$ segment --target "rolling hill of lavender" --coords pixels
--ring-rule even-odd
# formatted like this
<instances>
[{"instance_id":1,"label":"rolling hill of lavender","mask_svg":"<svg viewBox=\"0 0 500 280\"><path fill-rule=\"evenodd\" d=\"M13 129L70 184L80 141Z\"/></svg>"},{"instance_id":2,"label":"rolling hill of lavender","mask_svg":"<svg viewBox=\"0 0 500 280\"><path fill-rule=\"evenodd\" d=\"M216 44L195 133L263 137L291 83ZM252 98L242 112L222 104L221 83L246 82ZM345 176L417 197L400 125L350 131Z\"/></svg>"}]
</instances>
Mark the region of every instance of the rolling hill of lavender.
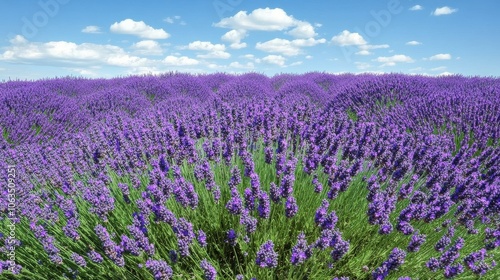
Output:
<instances>
[{"instance_id":1,"label":"rolling hill of lavender","mask_svg":"<svg viewBox=\"0 0 500 280\"><path fill-rule=\"evenodd\" d=\"M500 239L500 78L450 76L444 77L411 76L396 74L374 75L335 75L313 72L300 75L282 74L270 77L255 73L232 75L222 73L202 75L171 73L158 76L138 76L109 79L62 78L32 81L11 81L0 84L0 214L0 279L55 279L299 279L500 279Z\"/></svg>"}]
</instances>

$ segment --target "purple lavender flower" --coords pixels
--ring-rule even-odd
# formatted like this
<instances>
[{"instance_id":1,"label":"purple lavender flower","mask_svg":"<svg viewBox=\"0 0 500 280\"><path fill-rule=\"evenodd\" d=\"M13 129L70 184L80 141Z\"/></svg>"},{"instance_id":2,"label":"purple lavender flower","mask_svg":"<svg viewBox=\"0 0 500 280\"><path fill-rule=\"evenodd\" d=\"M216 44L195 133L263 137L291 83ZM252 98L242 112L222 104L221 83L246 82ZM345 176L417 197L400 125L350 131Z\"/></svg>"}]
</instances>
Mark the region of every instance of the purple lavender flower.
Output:
<instances>
[{"instance_id":1,"label":"purple lavender flower","mask_svg":"<svg viewBox=\"0 0 500 280\"><path fill-rule=\"evenodd\" d=\"M103 259L101 255L94 250L92 250L88 252L87 255L91 261L93 261L95 263L102 263L103 261Z\"/></svg>"},{"instance_id":2,"label":"purple lavender flower","mask_svg":"<svg viewBox=\"0 0 500 280\"><path fill-rule=\"evenodd\" d=\"M175 235L176 233L178 243L179 251L181 257L185 257L190 255L189 248L190 245L195 238L195 233L194 233L192 224L185 219L183 218L179 218L177 223L173 228Z\"/></svg>"},{"instance_id":3,"label":"purple lavender flower","mask_svg":"<svg viewBox=\"0 0 500 280\"><path fill-rule=\"evenodd\" d=\"M316 210L315 219L315 223L319 226L321 226L324 222L325 221L328 214L328 210L329 204L328 200L324 199L323 198L321 206Z\"/></svg>"},{"instance_id":4,"label":"purple lavender flower","mask_svg":"<svg viewBox=\"0 0 500 280\"><path fill-rule=\"evenodd\" d=\"M231 197L229 201L227 202L226 207L230 214L237 215L241 214L243 207L243 203L238 192L236 188L232 188L234 189L231 189Z\"/></svg>"},{"instance_id":5,"label":"purple lavender flower","mask_svg":"<svg viewBox=\"0 0 500 280\"><path fill-rule=\"evenodd\" d=\"M431 271L435 272L440 268L440 264L439 260L433 257L431 258L430 258L426 264L426 265Z\"/></svg>"},{"instance_id":6,"label":"purple lavender flower","mask_svg":"<svg viewBox=\"0 0 500 280\"><path fill-rule=\"evenodd\" d=\"M314 173L312 183L314 187L314 191L317 193L321 193L323 189L323 185L319 181L316 173L315 175Z\"/></svg>"},{"instance_id":7,"label":"purple lavender flower","mask_svg":"<svg viewBox=\"0 0 500 280\"><path fill-rule=\"evenodd\" d=\"M78 266L82 267L86 267L87 263L83 257L76 253L72 253L71 257L72 259Z\"/></svg>"},{"instance_id":8,"label":"purple lavender flower","mask_svg":"<svg viewBox=\"0 0 500 280\"><path fill-rule=\"evenodd\" d=\"M176 250L170 250L169 253L169 257L172 263L175 263L173 264L177 263L178 259L178 255Z\"/></svg>"},{"instance_id":9,"label":"purple lavender flower","mask_svg":"<svg viewBox=\"0 0 500 280\"><path fill-rule=\"evenodd\" d=\"M296 200L293 196L288 196L288 197L285 204L285 215L287 218L291 218L295 216L297 214L298 210L298 206Z\"/></svg>"},{"instance_id":10,"label":"purple lavender flower","mask_svg":"<svg viewBox=\"0 0 500 280\"><path fill-rule=\"evenodd\" d=\"M200 229L199 231L198 229L198 233L197 240L201 247L206 247L207 245L207 237L205 233L205 232Z\"/></svg>"},{"instance_id":11,"label":"purple lavender flower","mask_svg":"<svg viewBox=\"0 0 500 280\"><path fill-rule=\"evenodd\" d=\"M407 251L410 252L418 252L420 248L420 246L424 243L426 239L426 235L422 234L418 234L418 232L416 232L411 238L411 239L407 248Z\"/></svg>"},{"instance_id":12,"label":"purple lavender flower","mask_svg":"<svg viewBox=\"0 0 500 280\"><path fill-rule=\"evenodd\" d=\"M459 251L464 245L464 239L460 237L456 240L452 246L439 257L440 267L442 268L451 265L454 261L458 259L460 255Z\"/></svg>"},{"instance_id":13,"label":"purple lavender flower","mask_svg":"<svg viewBox=\"0 0 500 280\"><path fill-rule=\"evenodd\" d=\"M204 272L204 279L207 280L215 280L216 278L217 272L213 266L205 259L203 259L200 264L200 265Z\"/></svg>"},{"instance_id":14,"label":"purple lavender flower","mask_svg":"<svg viewBox=\"0 0 500 280\"><path fill-rule=\"evenodd\" d=\"M173 275L173 271L171 268L165 261L161 260L156 260L148 259L145 265L148 270L152 273L155 280L166 280L170 279Z\"/></svg>"},{"instance_id":15,"label":"purple lavender flower","mask_svg":"<svg viewBox=\"0 0 500 280\"><path fill-rule=\"evenodd\" d=\"M231 176L228 184L229 184L230 189L232 189L236 187L237 185L241 183L241 174L239 168L236 166L234 166L231 170Z\"/></svg>"},{"instance_id":16,"label":"purple lavender flower","mask_svg":"<svg viewBox=\"0 0 500 280\"><path fill-rule=\"evenodd\" d=\"M434 245L435 250L440 252L444 251L447 246L451 244L451 240L449 236L447 235L443 235L441 239Z\"/></svg>"},{"instance_id":17,"label":"purple lavender flower","mask_svg":"<svg viewBox=\"0 0 500 280\"><path fill-rule=\"evenodd\" d=\"M236 246L237 237L237 233L232 229L231 229L227 231L226 236L226 242L232 246Z\"/></svg>"},{"instance_id":18,"label":"purple lavender flower","mask_svg":"<svg viewBox=\"0 0 500 280\"><path fill-rule=\"evenodd\" d=\"M483 275L494 267L496 266L496 262L492 259L491 264L487 264L486 262L486 258L492 256L487 254L487 249L483 248L481 250L470 253L469 255L464 258L464 263L474 274L479 275Z\"/></svg>"},{"instance_id":19,"label":"purple lavender flower","mask_svg":"<svg viewBox=\"0 0 500 280\"><path fill-rule=\"evenodd\" d=\"M413 225L412 227L411 224L405 221L399 221L396 226L397 230L401 231L404 235L409 235L413 233L414 231Z\"/></svg>"},{"instance_id":20,"label":"purple lavender flower","mask_svg":"<svg viewBox=\"0 0 500 280\"><path fill-rule=\"evenodd\" d=\"M124 252L128 252L135 256L139 256L140 254L140 249L137 243L134 239L131 239L127 236L122 234L120 246L123 248Z\"/></svg>"},{"instance_id":21,"label":"purple lavender flower","mask_svg":"<svg viewBox=\"0 0 500 280\"><path fill-rule=\"evenodd\" d=\"M330 254L333 260L336 261L340 260L348 251L350 246L350 242L344 240L340 240L333 245L333 249Z\"/></svg>"},{"instance_id":22,"label":"purple lavender flower","mask_svg":"<svg viewBox=\"0 0 500 280\"><path fill-rule=\"evenodd\" d=\"M116 243L112 241L110 236L106 229L106 228L101 225L97 225L94 230L101 241L104 248L105 253L117 266L122 267L125 265L125 261L123 255L122 256L123 251L122 247L117 245L116 244Z\"/></svg>"},{"instance_id":23,"label":"purple lavender flower","mask_svg":"<svg viewBox=\"0 0 500 280\"><path fill-rule=\"evenodd\" d=\"M406 253L405 251L398 248L394 248L391 252L387 260L383 262L383 264L379 267L374 270L372 274L373 279L385 279L385 278L390 272L391 271L397 268L403 264L406 257Z\"/></svg>"},{"instance_id":24,"label":"purple lavender flower","mask_svg":"<svg viewBox=\"0 0 500 280\"><path fill-rule=\"evenodd\" d=\"M464 272L464 268L459 262L458 264L446 266L444 269L444 274L445 278L449 279L454 277Z\"/></svg>"},{"instance_id":25,"label":"purple lavender flower","mask_svg":"<svg viewBox=\"0 0 500 280\"><path fill-rule=\"evenodd\" d=\"M270 185L270 189L269 191L271 200L275 203L279 203L281 199L282 195L279 188L277 186L274 182L271 182Z\"/></svg>"},{"instance_id":26,"label":"purple lavender flower","mask_svg":"<svg viewBox=\"0 0 500 280\"><path fill-rule=\"evenodd\" d=\"M244 225L247 233L250 234L251 234L256 231L257 227L257 223L258 221L256 218L252 217L250 213L247 209L243 209L243 211L240 217L240 224Z\"/></svg>"},{"instance_id":27,"label":"purple lavender flower","mask_svg":"<svg viewBox=\"0 0 500 280\"><path fill-rule=\"evenodd\" d=\"M274 246L273 241L269 240L267 241L261 245L256 257L256 264L262 268L273 268L277 267L278 263L278 255L274 250Z\"/></svg>"},{"instance_id":28,"label":"purple lavender flower","mask_svg":"<svg viewBox=\"0 0 500 280\"><path fill-rule=\"evenodd\" d=\"M174 226L177 220L173 212L172 212L163 205L159 205L155 204L152 208L153 213L155 214L155 218L156 222L164 222L170 225L170 226Z\"/></svg>"},{"instance_id":29,"label":"purple lavender flower","mask_svg":"<svg viewBox=\"0 0 500 280\"><path fill-rule=\"evenodd\" d=\"M251 211L255 209L255 197L252 190L248 188L247 187L244 191L245 206L246 208L247 209Z\"/></svg>"},{"instance_id":30,"label":"purple lavender flower","mask_svg":"<svg viewBox=\"0 0 500 280\"><path fill-rule=\"evenodd\" d=\"M130 195L129 186L126 184L122 183L118 183L118 187L122 192L123 197L124 201L128 204L131 202L129 197Z\"/></svg>"},{"instance_id":31,"label":"purple lavender flower","mask_svg":"<svg viewBox=\"0 0 500 280\"><path fill-rule=\"evenodd\" d=\"M261 190L260 189L258 199L259 203L257 209L260 217L266 219L268 219L270 215L271 210L270 205L270 200L268 195L265 191Z\"/></svg>"},{"instance_id":32,"label":"purple lavender flower","mask_svg":"<svg viewBox=\"0 0 500 280\"><path fill-rule=\"evenodd\" d=\"M392 232L393 230L393 226L389 221L385 222L381 225L380 226L378 233L382 235L386 235Z\"/></svg>"},{"instance_id":33,"label":"purple lavender flower","mask_svg":"<svg viewBox=\"0 0 500 280\"><path fill-rule=\"evenodd\" d=\"M293 265L296 265L304 263L307 259L311 257L312 253L312 248L307 245L307 241L303 232L302 232L298 235L296 244L292 249L292 253L290 261Z\"/></svg>"}]
</instances>

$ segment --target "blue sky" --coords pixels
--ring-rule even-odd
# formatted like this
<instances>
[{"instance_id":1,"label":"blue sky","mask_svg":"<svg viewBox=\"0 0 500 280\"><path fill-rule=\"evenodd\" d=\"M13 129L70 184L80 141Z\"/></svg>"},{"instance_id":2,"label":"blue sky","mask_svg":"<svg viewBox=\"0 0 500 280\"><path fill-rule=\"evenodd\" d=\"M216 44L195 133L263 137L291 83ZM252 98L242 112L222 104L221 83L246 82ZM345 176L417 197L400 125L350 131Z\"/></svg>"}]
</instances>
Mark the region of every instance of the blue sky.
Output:
<instances>
[{"instance_id":1,"label":"blue sky","mask_svg":"<svg viewBox=\"0 0 500 280\"><path fill-rule=\"evenodd\" d=\"M323 71L332 73L391 72L431 75L461 74L465 75L500 76L500 55L497 50L500 45L500 1L492 0L461 1L453 0L384 0L328 1L278 0L273 1L253 0L195 0L185 1L163 0L138 1L68 0L1 0L0 8L0 80L17 79L36 79L59 76L111 77L172 71L199 73L227 72L238 73L251 71L271 75L279 73L302 73L312 71Z\"/></svg>"}]
</instances>

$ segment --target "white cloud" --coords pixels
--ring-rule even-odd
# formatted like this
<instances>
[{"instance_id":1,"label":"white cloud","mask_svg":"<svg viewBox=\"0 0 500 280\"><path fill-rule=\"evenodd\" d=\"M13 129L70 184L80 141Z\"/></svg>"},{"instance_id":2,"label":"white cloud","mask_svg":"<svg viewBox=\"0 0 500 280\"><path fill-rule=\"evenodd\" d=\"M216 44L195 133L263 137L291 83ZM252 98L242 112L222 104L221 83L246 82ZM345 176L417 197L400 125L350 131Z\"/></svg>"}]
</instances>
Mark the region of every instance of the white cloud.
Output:
<instances>
[{"instance_id":1,"label":"white cloud","mask_svg":"<svg viewBox=\"0 0 500 280\"><path fill-rule=\"evenodd\" d=\"M88 69L76 68L66 68L69 70L73 72L75 72L82 76L91 77L91 78L98 77L98 75L97 73L93 71Z\"/></svg>"},{"instance_id":2,"label":"white cloud","mask_svg":"<svg viewBox=\"0 0 500 280\"><path fill-rule=\"evenodd\" d=\"M212 44L211 42L207 41L195 41L190 43L189 43L187 47L183 47L190 50L201 51L206 51L209 53L202 54L198 54L197 57L202 58L208 59L212 58L217 59L226 59L230 57L231 56L227 51L226 53L226 48L224 44Z\"/></svg>"},{"instance_id":3,"label":"white cloud","mask_svg":"<svg viewBox=\"0 0 500 280\"><path fill-rule=\"evenodd\" d=\"M75 62L79 60L87 60L98 59L103 56L103 53L109 53L113 52L120 53L124 51L118 47L107 45L98 45L85 43L80 45L71 42L61 41L56 41L44 43L33 43L29 42L23 37L18 35L10 41L13 45L7 48L0 58L6 60L32 60L52 58L53 59L75 59Z\"/></svg>"},{"instance_id":4,"label":"white cloud","mask_svg":"<svg viewBox=\"0 0 500 280\"><path fill-rule=\"evenodd\" d=\"M285 57L284 57L280 55L269 55L263 58L262 57L262 61L267 62L265 63L277 65L282 67L284 66L286 61Z\"/></svg>"},{"instance_id":5,"label":"white cloud","mask_svg":"<svg viewBox=\"0 0 500 280\"><path fill-rule=\"evenodd\" d=\"M311 38L316 36L317 34L314 29L314 28L310 23L301 21L297 23L297 27L296 27L286 33L290 35L297 38Z\"/></svg>"},{"instance_id":6,"label":"white cloud","mask_svg":"<svg viewBox=\"0 0 500 280\"><path fill-rule=\"evenodd\" d=\"M162 29L156 29L146 24L142 21L135 21L131 19L126 19L120 22L116 22L110 26L110 31L116 33L134 35L146 39L165 39L171 36Z\"/></svg>"},{"instance_id":7,"label":"white cloud","mask_svg":"<svg viewBox=\"0 0 500 280\"><path fill-rule=\"evenodd\" d=\"M306 39L301 39L289 40L277 38L264 42L258 42L256 45L256 49L267 52L274 53L279 53L286 56L294 56L298 55L302 52L301 47L309 47L314 46L318 44L324 43L327 41L324 39L319 39L317 40L312 38Z\"/></svg>"},{"instance_id":8,"label":"white cloud","mask_svg":"<svg viewBox=\"0 0 500 280\"><path fill-rule=\"evenodd\" d=\"M242 64L239 62L231 62L229 65L229 67L233 68L242 69L254 69L255 66L254 65L252 62L247 62L246 64Z\"/></svg>"},{"instance_id":9,"label":"white cloud","mask_svg":"<svg viewBox=\"0 0 500 280\"><path fill-rule=\"evenodd\" d=\"M227 59L231 57L231 54L227 52L223 51L213 51L206 54L201 54L197 55L198 58L211 59Z\"/></svg>"},{"instance_id":10,"label":"white cloud","mask_svg":"<svg viewBox=\"0 0 500 280\"><path fill-rule=\"evenodd\" d=\"M452 58L450 54L438 54L433 56L432 56L428 59L432 61L437 60L450 60Z\"/></svg>"},{"instance_id":11,"label":"white cloud","mask_svg":"<svg viewBox=\"0 0 500 280\"><path fill-rule=\"evenodd\" d=\"M181 57L169 55L170 56L165 57L165 58L163 61L164 64L170 66L187 66L198 65L199 63L199 61L195 59L190 58L186 56L181 56Z\"/></svg>"},{"instance_id":12,"label":"white cloud","mask_svg":"<svg viewBox=\"0 0 500 280\"><path fill-rule=\"evenodd\" d=\"M241 11L231 17L222 19L221 21L215 24L215 26L220 27L236 29L270 31L281 31L291 27L295 24L295 19L287 14L283 9L277 8L273 9L267 8L264 9L260 8L253 11L249 14L245 11Z\"/></svg>"},{"instance_id":13,"label":"white cloud","mask_svg":"<svg viewBox=\"0 0 500 280\"><path fill-rule=\"evenodd\" d=\"M415 45L420 45L423 43L416 41L410 41L406 43L406 45L417 46Z\"/></svg>"},{"instance_id":14,"label":"white cloud","mask_svg":"<svg viewBox=\"0 0 500 280\"><path fill-rule=\"evenodd\" d=\"M45 65L90 65L95 64L100 65L104 64L113 66L128 67L144 66L150 64L152 61L146 58L130 55L121 48L117 46L109 45L103 45L88 43L77 44L72 42L60 41L53 41L44 43L27 41L23 36L17 36L11 40L12 45L6 48L6 51L0 55L0 60L4 60L12 62L27 62Z\"/></svg>"},{"instance_id":15,"label":"white cloud","mask_svg":"<svg viewBox=\"0 0 500 280\"><path fill-rule=\"evenodd\" d=\"M367 44L367 43L362 36L358 33L352 33L347 30L345 30L333 37L332 37L331 41L335 44L341 46L359 45L363 45Z\"/></svg>"},{"instance_id":16,"label":"white cloud","mask_svg":"<svg viewBox=\"0 0 500 280\"><path fill-rule=\"evenodd\" d=\"M225 45L221 44L212 44L211 42L207 41L195 41L188 44L187 49L192 50L212 51L224 51L225 49Z\"/></svg>"},{"instance_id":17,"label":"white cloud","mask_svg":"<svg viewBox=\"0 0 500 280\"><path fill-rule=\"evenodd\" d=\"M160 45L157 41L151 40L144 40L133 44L131 49L134 49L136 53L144 55L162 55L163 51Z\"/></svg>"},{"instance_id":18,"label":"white cloud","mask_svg":"<svg viewBox=\"0 0 500 280\"><path fill-rule=\"evenodd\" d=\"M448 72L443 72L437 75L438 76L449 76L454 75L454 73Z\"/></svg>"},{"instance_id":19,"label":"white cloud","mask_svg":"<svg viewBox=\"0 0 500 280\"><path fill-rule=\"evenodd\" d=\"M418 11L423 9L424 8L420 5L416 5L412 6L409 10L414 11Z\"/></svg>"},{"instance_id":20,"label":"white cloud","mask_svg":"<svg viewBox=\"0 0 500 280\"><path fill-rule=\"evenodd\" d=\"M86 26L85 28L81 30L81 32L86 33L90 33L97 34L102 33L99 26Z\"/></svg>"},{"instance_id":21,"label":"white cloud","mask_svg":"<svg viewBox=\"0 0 500 280\"><path fill-rule=\"evenodd\" d=\"M447 6L443 6L445 7L436 8L436 9L432 14L435 16L448 15L454 13L458 11L458 9L451 8Z\"/></svg>"},{"instance_id":22,"label":"white cloud","mask_svg":"<svg viewBox=\"0 0 500 280\"><path fill-rule=\"evenodd\" d=\"M308 22L295 19L293 16L289 15L281 8L270 8L260 8L253 10L250 14L245 11L240 11L231 17L224 18L213 26L219 27L250 31L248 30L267 31L282 31L289 30L287 33L292 36L298 38L311 38L317 35L314 30L314 27Z\"/></svg>"},{"instance_id":23,"label":"white cloud","mask_svg":"<svg viewBox=\"0 0 500 280\"><path fill-rule=\"evenodd\" d=\"M302 65L303 62L301 61L296 61L298 62L294 62L287 66L287 67L290 66L295 66Z\"/></svg>"},{"instance_id":24,"label":"white cloud","mask_svg":"<svg viewBox=\"0 0 500 280\"><path fill-rule=\"evenodd\" d=\"M314 56L308 55L304 58L308 59L312 59L313 57Z\"/></svg>"},{"instance_id":25,"label":"white cloud","mask_svg":"<svg viewBox=\"0 0 500 280\"><path fill-rule=\"evenodd\" d=\"M246 43L242 43L241 40L247 36L247 34L245 30L238 30L234 29L230 31L229 31L222 36L221 38L223 41L230 42L230 47L233 49L239 49L244 48L248 45Z\"/></svg>"},{"instance_id":26,"label":"white cloud","mask_svg":"<svg viewBox=\"0 0 500 280\"><path fill-rule=\"evenodd\" d=\"M20 35L16 35L15 37L8 41L12 44L15 45L19 45L28 43L28 40L22 36Z\"/></svg>"},{"instance_id":27,"label":"white cloud","mask_svg":"<svg viewBox=\"0 0 500 280\"><path fill-rule=\"evenodd\" d=\"M400 55L396 55L388 57L379 57L373 61L384 63L380 66L395 66L397 62L398 63L411 63L415 61L410 57L405 55L398 54Z\"/></svg>"},{"instance_id":28,"label":"white cloud","mask_svg":"<svg viewBox=\"0 0 500 280\"><path fill-rule=\"evenodd\" d=\"M367 50L361 50L355 53L357 55L361 55L365 56L373 54L373 53Z\"/></svg>"}]
</instances>

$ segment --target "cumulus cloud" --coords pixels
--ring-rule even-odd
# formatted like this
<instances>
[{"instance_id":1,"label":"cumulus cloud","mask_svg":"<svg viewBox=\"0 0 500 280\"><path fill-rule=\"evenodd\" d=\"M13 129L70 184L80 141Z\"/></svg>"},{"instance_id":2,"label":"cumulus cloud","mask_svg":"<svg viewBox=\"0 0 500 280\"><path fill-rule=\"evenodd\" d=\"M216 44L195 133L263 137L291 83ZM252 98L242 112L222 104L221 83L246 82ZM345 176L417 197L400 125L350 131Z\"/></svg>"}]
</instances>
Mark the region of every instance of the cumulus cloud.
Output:
<instances>
[{"instance_id":1,"label":"cumulus cloud","mask_svg":"<svg viewBox=\"0 0 500 280\"><path fill-rule=\"evenodd\" d=\"M418 11L423 9L424 8L420 5L415 5L410 8L408 9L411 11Z\"/></svg>"},{"instance_id":2,"label":"cumulus cloud","mask_svg":"<svg viewBox=\"0 0 500 280\"><path fill-rule=\"evenodd\" d=\"M247 36L247 34L246 30L239 30L233 29L224 34L221 38L224 41L231 43L230 46L233 49L239 49L244 48L248 45L247 44L243 42L240 41Z\"/></svg>"},{"instance_id":3,"label":"cumulus cloud","mask_svg":"<svg viewBox=\"0 0 500 280\"><path fill-rule=\"evenodd\" d=\"M233 68L242 69L254 69L255 66L254 65L252 62L248 62L245 64L243 64L239 62L231 62L229 65L229 67Z\"/></svg>"},{"instance_id":4,"label":"cumulus cloud","mask_svg":"<svg viewBox=\"0 0 500 280\"><path fill-rule=\"evenodd\" d=\"M197 57L202 58L209 59L207 58L220 59L226 59L230 57L231 55L225 51L226 49L225 45L223 44L212 44L211 42L207 41L196 41L189 43L187 47L184 47L190 50L201 51L207 51L207 53L202 54L198 54Z\"/></svg>"},{"instance_id":5,"label":"cumulus cloud","mask_svg":"<svg viewBox=\"0 0 500 280\"><path fill-rule=\"evenodd\" d=\"M146 39L165 39L171 36L162 29L155 29L142 21L135 21L131 19L126 19L120 22L116 22L110 26L110 31L121 34L125 34L134 35Z\"/></svg>"},{"instance_id":6,"label":"cumulus cloud","mask_svg":"<svg viewBox=\"0 0 500 280\"><path fill-rule=\"evenodd\" d=\"M415 45L420 45L423 43L416 41L410 41L406 43L406 45L417 46Z\"/></svg>"},{"instance_id":7,"label":"cumulus cloud","mask_svg":"<svg viewBox=\"0 0 500 280\"><path fill-rule=\"evenodd\" d=\"M88 43L77 44L73 42L62 41L40 42L31 42L19 35L10 40L11 44L3 53L0 53L0 61L7 61L13 63L25 63L54 66L54 65L66 67L72 71L77 72L82 75L91 75L88 69L99 68L103 66L114 66L129 69L129 73L138 73L143 70L148 69L165 69L165 66L183 66L198 65L200 61L186 56L170 55L162 59L155 60L131 54L120 47L108 44L104 45ZM156 42L149 40L143 40L132 45L132 49L136 51L149 49L154 50L160 46Z\"/></svg>"},{"instance_id":8,"label":"cumulus cloud","mask_svg":"<svg viewBox=\"0 0 500 280\"><path fill-rule=\"evenodd\" d=\"M450 60L452 58L450 54L437 54L432 56L428 59L432 61L437 60Z\"/></svg>"},{"instance_id":9,"label":"cumulus cloud","mask_svg":"<svg viewBox=\"0 0 500 280\"><path fill-rule=\"evenodd\" d=\"M281 8L265 8L260 8L253 10L250 14L245 11L240 11L231 17L224 18L213 26L238 30L244 30L248 31L252 30L261 31L281 31L290 30L286 33L297 38L310 38L317 35L314 30L314 27L308 22L299 20L288 14Z\"/></svg>"},{"instance_id":10,"label":"cumulus cloud","mask_svg":"<svg viewBox=\"0 0 500 280\"><path fill-rule=\"evenodd\" d=\"M81 30L81 32L86 33L90 33L97 34L102 33L99 26L87 26Z\"/></svg>"},{"instance_id":11,"label":"cumulus cloud","mask_svg":"<svg viewBox=\"0 0 500 280\"><path fill-rule=\"evenodd\" d=\"M388 57L379 57L373 61L384 63L380 66L394 66L398 63L411 63L415 61L410 57L406 55L405 55L400 54L396 55Z\"/></svg>"},{"instance_id":12,"label":"cumulus cloud","mask_svg":"<svg viewBox=\"0 0 500 280\"><path fill-rule=\"evenodd\" d=\"M187 66L198 65L199 63L199 61L195 59L190 58L186 56L178 56L168 55L163 61L163 63L168 66Z\"/></svg>"},{"instance_id":13,"label":"cumulus cloud","mask_svg":"<svg viewBox=\"0 0 500 280\"><path fill-rule=\"evenodd\" d=\"M277 65L282 67L285 66L286 58L280 55L269 55L267 56L262 58L262 61L269 64Z\"/></svg>"},{"instance_id":14,"label":"cumulus cloud","mask_svg":"<svg viewBox=\"0 0 500 280\"><path fill-rule=\"evenodd\" d=\"M296 27L286 33L296 38L311 38L316 36L317 34L314 29L314 28L310 23L302 21L297 22L297 27Z\"/></svg>"},{"instance_id":15,"label":"cumulus cloud","mask_svg":"<svg viewBox=\"0 0 500 280\"><path fill-rule=\"evenodd\" d=\"M331 41L335 44L341 46L362 45L368 44L367 43L363 37L358 33L352 33L347 30L345 30L333 37L332 37Z\"/></svg>"},{"instance_id":16,"label":"cumulus cloud","mask_svg":"<svg viewBox=\"0 0 500 280\"><path fill-rule=\"evenodd\" d=\"M313 39L315 38L303 39L287 40L285 39L276 38L265 42L258 42L256 45L256 49L267 52L272 53L278 53L287 56L294 56L298 55L302 53L302 49L300 48L314 46L318 44L324 43L327 41L324 39Z\"/></svg>"},{"instance_id":17,"label":"cumulus cloud","mask_svg":"<svg viewBox=\"0 0 500 280\"><path fill-rule=\"evenodd\" d=\"M207 41L195 41L188 44L187 49L192 50L214 51L224 51L225 49L225 45L221 44L212 44L211 42Z\"/></svg>"},{"instance_id":18,"label":"cumulus cloud","mask_svg":"<svg viewBox=\"0 0 500 280\"><path fill-rule=\"evenodd\" d=\"M160 45L157 41L151 40L144 40L133 44L131 49L134 49L136 53L144 55L162 55L163 51Z\"/></svg>"},{"instance_id":19,"label":"cumulus cloud","mask_svg":"<svg viewBox=\"0 0 500 280\"><path fill-rule=\"evenodd\" d=\"M109 45L103 45L88 43L77 44L72 42L60 41L53 41L44 43L34 42L29 42L23 37L19 35L11 40L12 45L6 49L4 53L0 55L0 60L15 61L27 61L43 63L51 61L51 63L76 64L86 64L94 62L104 63L109 65L120 66L135 66L148 64L148 59L130 55L126 53L123 49L117 46Z\"/></svg>"},{"instance_id":20,"label":"cumulus cloud","mask_svg":"<svg viewBox=\"0 0 500 280\"><path fill-rule=\"evenodd\" d=\"M445 7L436 8L434 12L432 14L435 16L448 15L454 13L458 11L458 9L455 9L447 6L443 6Z\"/></svg>"},{"instance_id":21,"label":"cumulus cloud","mask_svg":"<svg viewBox=\"0 0 500 280\"><path fill-rule=\"evenodd\" d=\"M227 52L223 51L213 51L205 54L201 54L197 55L198 58L211 59L227 59L231 57L231 54Z\"/></svg>"}]
</instances>

